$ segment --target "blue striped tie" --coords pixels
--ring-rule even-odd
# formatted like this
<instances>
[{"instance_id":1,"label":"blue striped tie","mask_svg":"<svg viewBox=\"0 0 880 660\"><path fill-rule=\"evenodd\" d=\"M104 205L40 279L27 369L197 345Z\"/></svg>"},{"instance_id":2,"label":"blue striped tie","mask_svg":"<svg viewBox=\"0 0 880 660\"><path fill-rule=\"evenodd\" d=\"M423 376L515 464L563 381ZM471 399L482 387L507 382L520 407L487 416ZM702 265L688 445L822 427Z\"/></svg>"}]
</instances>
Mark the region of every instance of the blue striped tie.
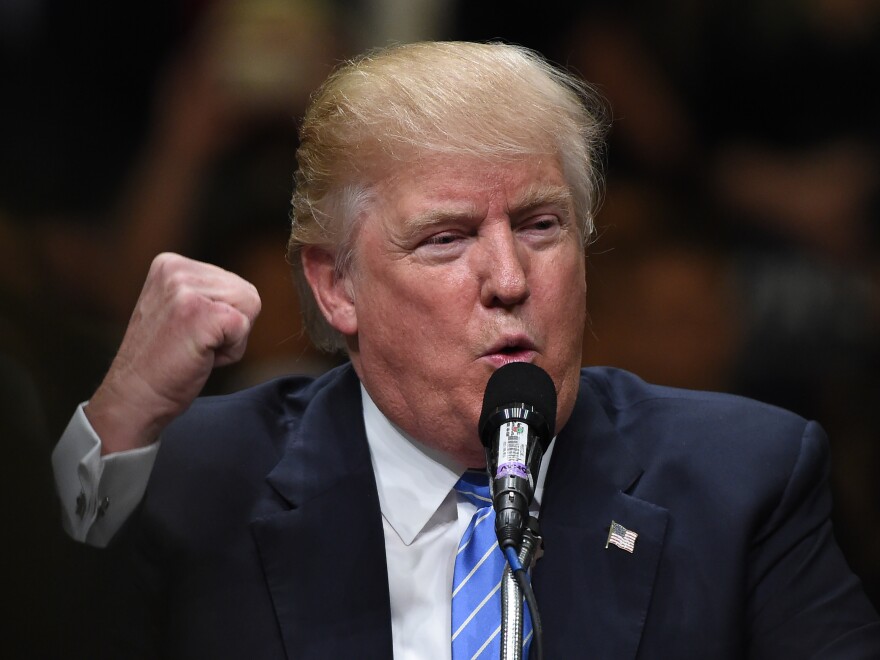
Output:
<instances>
[{"instance_id":1,"label":"blue striped tie","mask_svg":"<svg viewBox=\"0 0 880 660\"><path fill-rule=\"evenodd\" d=\"M501 646L501 583L506 560L498 545L494 528L495 514L492 507L487 473L468 470L454 488L478 507L460 542L454 568L452 603L452 660L462 660L499 658ZM531 637L531 622L528 612L524 610L523 657L528 658L528 648Z\"/></svg>"}]
</instances>

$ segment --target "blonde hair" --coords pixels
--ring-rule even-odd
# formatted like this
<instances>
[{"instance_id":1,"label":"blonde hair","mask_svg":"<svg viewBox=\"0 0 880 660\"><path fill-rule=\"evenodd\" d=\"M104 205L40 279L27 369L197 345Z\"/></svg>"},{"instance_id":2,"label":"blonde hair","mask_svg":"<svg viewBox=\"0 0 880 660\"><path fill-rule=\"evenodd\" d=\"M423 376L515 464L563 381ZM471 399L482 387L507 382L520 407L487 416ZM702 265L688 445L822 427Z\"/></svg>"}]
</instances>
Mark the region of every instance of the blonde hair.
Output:
<instances>
[{"instance_id":1,"label":"blonde hair","mask_svg":"<svg viewBox=\"0 0 880 660\"><path fill-rule=\"evenodd\" d=\"M604 104L599 95L582 81L556 68L536 53L521 47L497 43L425 42L390 47L365 54L338 67L314 94L301 125L292 209L292 228L288 246L288 259L294 269L307 331L317 347L329 351L344 349L343 337L326 323L304 278L300 255L303 246L318 245L335 252L337 276L345 272L353 258L357 224L373 200L373 188L390 166L425 153L473 157L500 163L537 153L557 156L571 190L584 243L594 232L593 216L601 194L601 156L605 126Z\"/></svg>"}]
</instances>

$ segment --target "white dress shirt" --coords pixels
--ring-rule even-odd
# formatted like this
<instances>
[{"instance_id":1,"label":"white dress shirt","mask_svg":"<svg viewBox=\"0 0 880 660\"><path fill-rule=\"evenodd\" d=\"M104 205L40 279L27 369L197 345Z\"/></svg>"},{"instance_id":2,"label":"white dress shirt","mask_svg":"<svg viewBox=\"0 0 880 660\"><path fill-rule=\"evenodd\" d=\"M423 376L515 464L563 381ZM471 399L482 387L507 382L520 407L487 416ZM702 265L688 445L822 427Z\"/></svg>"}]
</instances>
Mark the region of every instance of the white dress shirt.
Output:
<instances>
[{"instance_id":1,"label":"white dress shirt","mask_svg":"<svg viewBox=\"0 0 880 660\"><path fill-rule=\"evenodd\" d=\"M452 489L466 467L457 465L448 457L408 437L379 411L362 385L364 420L383 521L391 609L394 658L398 660L450 660L451 588L456 550L476 507ZM99 440L80 405L54 451L52 459L56 483L62 504L64 529L75 539L97 547L105 546L141 500L160 444L101 457ZM532 510L536 515L552 447L551 443L537 480Z\"/></svg>"},{"instance_id":2,"label":"white dress shirt","mask_svg":"<svg viewBox=\"0 0 880 660\"><path fill-rule=\"evenodd\" d=\"M147 447L102 456L100 440L85 415L83 402L77 409L52 454L54 479L61 503L63 528L73 539L97 547L105 547L138 505L143 496L160 444L156 442Z\"/></svg>"}]
</instances>

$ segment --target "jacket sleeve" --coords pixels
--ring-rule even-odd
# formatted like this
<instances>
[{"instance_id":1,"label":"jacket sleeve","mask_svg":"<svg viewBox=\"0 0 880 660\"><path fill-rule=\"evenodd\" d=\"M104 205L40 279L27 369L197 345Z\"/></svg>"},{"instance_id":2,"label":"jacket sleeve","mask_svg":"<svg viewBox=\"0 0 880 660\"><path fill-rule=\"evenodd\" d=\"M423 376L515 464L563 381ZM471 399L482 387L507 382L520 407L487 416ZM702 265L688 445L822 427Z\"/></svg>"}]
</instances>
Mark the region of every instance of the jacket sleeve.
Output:
<instances>
[{"instance_id":1,"label":"jacket sleeve","mask_svg":"<svg viewBox=\"0 0 880 660\"><path fill-rule=\"evenodd\" d=\"M751 550L748 590L747 627L749 637L746 642L750 658L819 658L880 659L880 622L858 579L850 570L834 538L831 521L831 498L828 484L829 466L829 447L826 435L818 424L810 421L804 431L798 456L777 506L755 537Z\"/></svg>"}]
</instances>

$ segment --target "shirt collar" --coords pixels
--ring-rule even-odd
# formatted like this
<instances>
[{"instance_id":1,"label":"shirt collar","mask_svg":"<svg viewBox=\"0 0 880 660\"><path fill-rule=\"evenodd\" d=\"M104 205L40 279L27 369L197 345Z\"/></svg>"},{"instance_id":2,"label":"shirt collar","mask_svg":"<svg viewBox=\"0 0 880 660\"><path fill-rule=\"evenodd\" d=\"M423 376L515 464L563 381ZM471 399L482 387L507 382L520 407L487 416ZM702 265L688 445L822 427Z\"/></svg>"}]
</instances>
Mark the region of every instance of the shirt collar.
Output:
<instances>
[{"instance_id":1,"label":"shirt collar","mask_svg":"<svg viewBox=\"0 0 880 660\"><path fill-rule=\"evenodd\" d=\"M440 507L464 471L462 467L443 453L423 445L406 434L381 412L361 384L365 428L375 475L381 511L386 520L406 545L410 545Z\"/></svg>"},{"instance_id":2,"label":"shirt collar","mask_svg":"<svg viewBox=\"0 0 880 660\"><path fill-rule=\"evenodd\" d=\"M366 433L376 481L381 511L385 519L406 545L410 545L441 507L465 469L440 451L427 447L407 435L381 412L361 384L362 403ZM542 498L547 469L555 443L554 437L545 453L535 485L534 501L530 507L533 515L537 515ZM456 515L453 508L449 515Z\"/></svg>"}]
</instances>

